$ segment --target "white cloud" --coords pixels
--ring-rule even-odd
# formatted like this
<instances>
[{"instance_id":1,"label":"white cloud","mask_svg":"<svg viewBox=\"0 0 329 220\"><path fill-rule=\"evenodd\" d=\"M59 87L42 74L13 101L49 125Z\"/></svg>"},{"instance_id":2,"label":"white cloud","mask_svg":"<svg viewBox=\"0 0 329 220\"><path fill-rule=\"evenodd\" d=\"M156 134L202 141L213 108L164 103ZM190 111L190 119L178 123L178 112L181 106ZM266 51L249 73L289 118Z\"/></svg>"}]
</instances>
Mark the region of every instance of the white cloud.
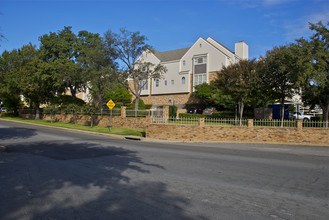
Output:
<instances>
[{"instance_id":1,"label":"white cloud","mask_svg":"<svg viewBox=\"0 0 329 220\"><path fill-rule=\"evenodd\" d=\"M282 4L295 1L296 0L264 0L263 4L266 6L270 6Z\"/></svg>"},{"instance_id":2,"label":"white cloud","mask_svg":"<svg viewBox=\"0 0 329 220\"><path fill-rule=\"evenodd\" d=\"M286 33L286 40L290 41L299 38L303 37L305 38L311 35L311 30L309 30L309 22L314 23L321 21L325 24L329 21L329 8L327 8L322 11L323 12L319 12L305 16L302 17L298 19L292 20L286 23L284 26L287 32Z\"/></svg>"}]
</instances>

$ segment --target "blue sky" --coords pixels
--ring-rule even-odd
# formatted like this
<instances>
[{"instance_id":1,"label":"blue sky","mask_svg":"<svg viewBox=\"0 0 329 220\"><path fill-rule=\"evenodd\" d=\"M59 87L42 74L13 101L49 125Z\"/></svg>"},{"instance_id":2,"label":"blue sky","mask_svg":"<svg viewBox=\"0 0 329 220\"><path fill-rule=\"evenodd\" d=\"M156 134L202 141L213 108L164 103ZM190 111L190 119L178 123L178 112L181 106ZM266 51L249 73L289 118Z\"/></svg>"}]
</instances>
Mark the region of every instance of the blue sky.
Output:
<instances>
[{"instance_id":1,"label":"blue sky","mask_svg":"<svg viewBox=\"0 0 329 220\"><path fill-rule=\"evenodd\" d=\"M85 30L103 35L109 29L118 33L120 28L125 27L131 31L139 31L149 39L148 43L153 46L156 50L165 51L189 47L200 37L206 38L211 37L234 51L234 43L244 40L249 46L250 58L257 58L275 46L282 45L292 42L297 38L303 37L308 38L311 33L308 29L308 22L317 23L320 19L324 22L329 22L329 5L328 0L92 0L0 0L0 31L8 39L1 42L0 53L6 50L17 49L30 42L35 45L39 45L38 37L51 32L56 32L66 26L72 26L72 30L76 33L81 30Z\"/></svg>"}]
</instances>

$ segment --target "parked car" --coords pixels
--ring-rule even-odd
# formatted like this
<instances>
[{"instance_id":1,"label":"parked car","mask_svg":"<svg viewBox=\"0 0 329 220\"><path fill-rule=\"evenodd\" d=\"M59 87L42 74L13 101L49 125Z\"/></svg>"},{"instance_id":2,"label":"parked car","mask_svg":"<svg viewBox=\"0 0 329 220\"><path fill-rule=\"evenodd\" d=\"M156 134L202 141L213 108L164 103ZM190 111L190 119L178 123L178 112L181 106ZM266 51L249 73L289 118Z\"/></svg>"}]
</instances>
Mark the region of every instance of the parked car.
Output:
<instances>
[{"instance_id":1,"label":"parked car","mask_svg":"<svg viewBox=\"0 0 329 220\"><path fill-rule=\"evenodd\" d=\"M295 119L307 121L311 120L312 116L310 115L305 115L304 113L300 112L293 112L295 113L291 115L292 119Z\"/></svg>"},{"instance_id":2,"label":"parked car","mask_svg":"<svg viewBox=\"0 0 329 220\"><path fill-rule=\"evenodd\" d=\"M6 112L6 111L5 107L1 107L0 113L1 112Z\"/></svg>"},{"instance_id":3,"label":"parked car","mask_svg":"<svg viewBox=\"0 0 329 220\"><path fill-rule=\"evenodd\" d=\"M202 109L198 107L191 107L193 108L189 108L187 111L187 113L194 114L202 114Z\"/></svg>"},{"instance_id":4,"label":"parked car","mask_svg":"<svg viewBox=\"0 0 329 220\"><path fill-rule=\"evenodd\" d=\"M203 110L203 112L204 115L212 115L214 111L215 113L216 109L214 107L210 107Z\"/></svg>"}]
</instances>

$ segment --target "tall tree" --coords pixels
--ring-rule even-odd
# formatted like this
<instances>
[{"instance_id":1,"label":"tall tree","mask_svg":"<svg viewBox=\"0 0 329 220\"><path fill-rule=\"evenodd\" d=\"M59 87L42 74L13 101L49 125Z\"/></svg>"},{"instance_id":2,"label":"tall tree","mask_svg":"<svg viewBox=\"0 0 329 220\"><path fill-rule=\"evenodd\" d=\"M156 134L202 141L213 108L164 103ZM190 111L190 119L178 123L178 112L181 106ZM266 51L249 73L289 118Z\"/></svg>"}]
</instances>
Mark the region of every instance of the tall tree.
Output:
<instances>
[{"instance_id":1,"label":"tall tree","mask_svg":"<svg viewBox=\"0 0 329 220\"><path fill-rule=\"evenodd\" d=\"M91 94L93 102L101 107L101 110L103 107L106 90L110 88L115 80L115 71L116 65L114 61L116 59L116 55L111 48L106 47L105 41L97 34L92 33L85 31L80 31L78 35L80 48L79 49L79 55L77 61L82 70L82 75L84 75L87 82L86 86L89 90Z\"/></svg>"},{"instance_id":2,"label":"tall tree","mask_svg":"<svg viewBox=\"0 0 329 220\"><path fill-rule=\"evenodd\" d=\"M53 72L54 80L54 86L58 87L58 92L62 93L69 89L71 93L72 97L76 97L76 94L81 91L85 88L86 82L84 78L81 73L82 73L81 69L77 63L77 59L79 55L79 49L81 48L78 37L72 32L71 27L64 27L63 30L58 31L57 33L51 32L40 37L39 39L41 43L40 47L41 57L43 60L52 65L55 71Z\"/></svg>"},{"instance_id":3,"label":"tall tree","mask_svg":"<svg viewBox=\"0 0 329 220\"><path fill-rule=\"evenodd\" d=\"M17 99L21 94L30 103L31 107L34 106L37 111L36 118L37 120L39 117L39 105L48 102L54 95L56 91L53 86L52 67L45 62L42 61L39 56L39 52L34 45L30 43L17 50L14 50L10 52L5 51L2 55L1 64L1 92L4 95L8 98Z\"/></svg>"},{"instance_id":4,"label":"tall tree","mask_svg":"<svg viewBox=\"0 0 329 220\"><path fill-rule=\"evenodd\" d=\"M17 50L14 50L10 52L6 51L3 52L0 58L0 98L2 101L5 107L10 111L14 111L14 113L17 113L17 110L20 104L20 97L21 91L20 89L21 77L19 77L17 73L18 67Z\"/></svg>"},{"instance_id":5,"label":"tall tree","mask_svg":"<svg viewBox=\"0 0 329 220\"><path fill-rule=\"evenodd\" d=\"M329 105L329 31L328 27L329 25L329 21L325 26L321 21L316 24L310 23L310 29L315 32L310 38L310 40L300 39L297 40L295 45L298 62L300 68L299 75L299 82L302 89L302 96L303 100L306 104L315 105L319 105L323 111L323 121L328 123ZM326 126L329 125L325 122Z\"/></svg>"},{"instance_id":6,"label":"tall tree","mask_svg":"<svg viewBox=\"0 0 329 220\"><path fill-rule=\"evenodd\" d=\"M55 96L57 89L54 83L54 78L53 74L54 70L54 67L48 63L40 59L40 54L35 45L30 44L24 46L18 50L18 57L20 64L20 68L17 72L21 78L21 83L20 85L21 93L24 97L36 110L36 119L39 119L39 110L41 104L45 104L51 100Z\"/></svg>"},{"instance_id":7,"label":"tall tree","mask_svg":"<svg viewBox=\"0 0 329 220\"><path fill-rule=\"evenodd\" d=\"M287 98L292 98L292 96L296 94L298 90L297 80L298 78L298 74L296 66L296 58L293 50L290 44L286 46L275 47L271 50L266 52L265 58L260 58L258 62L260 67L259 71L261 71L262 84L268 96L269 97L280 102L281 121L283 126L284 114L284 104Z\"/></svg>"},{"instance_id":8,"label":"tall tree","mask_svg":"<svg viewBox=\"0 0 329 220\"><path fill-rule=\"evenodd\" d=\"M240 122L241 126L241 121L243 114L243 110L245 105L251 98L255 89L259 84L259 78L256 66L256 62L254 58L253 60L247 61L249 60L240 60L238 63L229 65L218 72L218 77L216 81L217 87L221 89L225 94L229 94L238 106L238 110Z\"/></svg>"},{"instance_id":9,"label":"tall tree","mask_svg":"<svg viewBox=\"0 0 329 220\"><path fill-rule=\"evenodd\" d=\"M104 37L106 42L107 42L108 48L113 48L118 57L119 63L121 64L121 68L118 74L118 78L121 83L136 97L135 105L135 109L138 109L139 102L142 90L148 82L149 79L156 79L160 78L162 74L166 73L166 68L161 65L155 65L149 62L145 62L141 57L143 52L146 54L151 52L152 50L151 46L146 43L147 39L145 36L140 34L140 32L130 32L125 29L121 29L119 34L114 33L110 30L105 33ZM130 79L132 83L129 86L128 79Z\"/></svg>"}]
</instances>

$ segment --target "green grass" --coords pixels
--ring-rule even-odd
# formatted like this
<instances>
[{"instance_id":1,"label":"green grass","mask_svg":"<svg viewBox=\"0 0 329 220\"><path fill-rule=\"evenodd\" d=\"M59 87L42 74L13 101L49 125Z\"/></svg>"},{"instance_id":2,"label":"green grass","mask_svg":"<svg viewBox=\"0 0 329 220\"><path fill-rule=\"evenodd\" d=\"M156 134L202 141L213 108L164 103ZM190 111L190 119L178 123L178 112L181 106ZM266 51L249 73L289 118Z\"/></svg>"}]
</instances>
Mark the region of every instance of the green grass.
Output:
<instances>
[{"instance_id":1,"label":"green grass","mask_svg":"<svg viewBox=\"0 0 329 220\"><path fill-rule=\"evenodd\" d=\"M44 125L56 127L66 128L79 130L96 132L99 133L103 133L121 135L146 136L145 135L145 130L126 128L112 127L110 133L108 127L104 127L98 126L91 127L86 125L77 124L77 125L71 123L59 122L54 122L52 123L48 120L41 120L27 119L15 117L1 117L4 119L16 121L26 122L34 124Z\"/></svg>"}]
</instances>

